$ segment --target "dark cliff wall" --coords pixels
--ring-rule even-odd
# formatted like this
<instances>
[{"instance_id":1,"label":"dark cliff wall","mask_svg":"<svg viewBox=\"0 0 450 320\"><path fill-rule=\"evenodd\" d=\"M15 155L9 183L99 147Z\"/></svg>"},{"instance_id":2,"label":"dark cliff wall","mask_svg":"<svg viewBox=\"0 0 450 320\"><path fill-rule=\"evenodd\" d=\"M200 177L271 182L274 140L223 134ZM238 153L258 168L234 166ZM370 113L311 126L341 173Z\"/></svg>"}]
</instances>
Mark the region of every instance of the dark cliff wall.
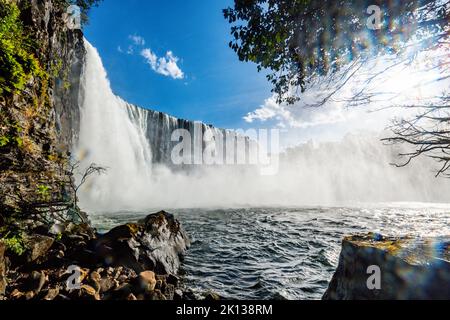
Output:
<instances>
[{"instance_id":1,"label":"dark cliff wall","mask_svg":"<svg viewBox=\"0 0 450 320\"><path fill-rule=\"evenodd\" d=\"M54 90L52 96L55 113L56 127L60 149L69 151L78 138L80 122L79 102L80 82L85 53L83 41L83 33L78 30L66 32L66 43L60 46L64 63L63 68L63 73L59 75L55 82Z\"/></svg>"},{"instance_id":2,"label":"dark cliff wall","mask_svg":"<svg viewBox=\"0 0 450 320\"><path fill-rule=\"evenodd\" d=\"M66 187L68 177L66 171L68 146L75 135L78 116L76 105L79 84L80 60L83 56L82 35L81 31L73 31L68 28L64 19L66 5L64 1L54 0L13 0L2 4L7 5L13 4L20 8L20 21L30 42L31 54L35 56L46 76L29 78L23 89L12 92L3 93L0 100L0 135L4 140L0 147L0 226L14 215L25 214L33 204L61 200L67 197L69 192Z\"/></svg>"}]
</instances>

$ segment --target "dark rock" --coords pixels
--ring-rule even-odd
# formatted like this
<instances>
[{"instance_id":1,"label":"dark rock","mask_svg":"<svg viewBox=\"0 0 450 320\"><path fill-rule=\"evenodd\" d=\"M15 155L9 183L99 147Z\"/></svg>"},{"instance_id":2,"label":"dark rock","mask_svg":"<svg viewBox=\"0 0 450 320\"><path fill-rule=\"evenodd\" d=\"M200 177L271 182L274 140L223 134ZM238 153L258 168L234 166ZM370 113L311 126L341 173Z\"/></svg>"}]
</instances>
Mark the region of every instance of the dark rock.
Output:
<instances>
[{"instance_id":1,"label":"dark rock","mask_svg":"<svg viewBox=\"0 0 450 320\"><path fill-rule=\"evenodd\" d=\"M134 294L130 293L126 299L126 300L130 301L134 301L138 300Z\"/></svg>"},{"instance_id":2,"label":"dark rock","mask_svg":"<svg viewBox=\"0 0 450 320\"><path fill-rule=\"evenodd\" d=\"M167 297L159 290L154 290L150 295L150 299L156 301L163 301L167 300Z\"/></svg>"},{"instance_id":3,"label":"dark rock","mask_svg":"<svg viewBox=\"0 0 450 320\"><path fill-rule=\"evenodd\" d=\"M90 280L89 282L95 290L96 292L100 292L101 288L101 284L100 283L102 279L101 276L98 272L94 271L90 274L89 279Z\"/></svg>"},{"instance_id":4,"label":"dark rock","mask_svg":"<svg viewBox=\"0 0 450 320\"><path fill-rule=\"evenodd\" d=\"M389 238L373 234L347 237L343 241L339 265L323 298L327 300L397 300L450 299L450 237L442 238L426 239L409 237L401 238ZM373 271L368 271L371 266L379 267L381 279L379 288L369 288L368 281L374 275Z\"/></svg>"},{"instance_id":5,"label":"dark rock","mask_svg":"<svg viewBox=\"0 0 450 320\"><path fill-rule=\"evenodd\" d=\"M24 242L26 246L27 250L27 258L28 262L34 262L39 258L44 256L52 246L54 242L54 239L50 237L41 235L34 235L28 236L28 235L24 237Z\"/></svg>"},{"instance_id":6,"label":"dark rock","mask_svg":"<svg viewBox=\"0 0 450 320\"><path fill-rule=\"evenodd\" d=\"M129 283L124 283L120 285L114 290L114 291L112 295L113 299L124 300L131 294L135 294L133 292L134 287Z\"/></svg>"},{"instance_id":7,"label":"dark rock","mask_svg":"<svg viewBox=\"0 0 450 320\"><path fill-rule=\"evenodd\" d=\"M17 289L15 289L11 292L10 297L12 299L19 299L26 295L25 294L19 290Z\"/></svg>"},{"instance_id":8,"label":"dark rock","mask_svg":"<svg viewBox=\"0 0 450 320\"><path fill-rule=\"evenodd\" d=\"M58 287L49 289L48 290L44 298L42 299L45 300L50 301L55 300L56 296L57 298L59 294L59 288Z\"/></svg>"},{"instance_id":9,"label":"dark rock","mask_svg":"<svg viewBox=\"0 0 450 320\"><path fill-rule=\"evenodd\" d=\"M130 268L139 273L146 270L152 270L159 274L176 274L180 266L180 261L181 257L186 251L190 244L188 237L178 221L171 214L164 212L160 212L149 216L135 224L128 224L117 227L101 237L96 241L95 250L104 260L107 264L116 265L121 265Z\"/></svg>"},{"instance_id":10,"label":"dark rock","mask_svg":"<svg viewBox=\"0 0 450 320\"><path fill-rule=\"evenodd\" d=\"M27 301L30 300L31 300L35 297L35 293L32 291L30 291L26 293L25 294L24 296Z\"/></svg>"},{"instance_id":11,"label":"dark rock","mask_svg":"<svg viewBox=\"0 0 450 320\"><path fill-rule=\"evenodd\" d=\"M161 280L156 280L155 290L156 289L161 290L163 285L163 281Z\"/></svg>"},{"instance_id":12,"label":"dark rock","mask_svg":"<svg viewBox=\"0 0 450 320\"><path fill-rule=\"evenodd\" d=\"M185 290L184 290L182 295L184 300L191 301L189 300L195 301L199 299L192 289L187 289Z\"/></svg>"},{"instance_id":13,"label":"dark rock","mask_svg":"<svg viewBox=\"0 0 450 320\"><path fill-rule=\"evenodd\" d=\"M207 301L218 301L223 299L217 294L213 292L210 292L206 294L204 299Z\"/></svg>"},{"instance_id":14,"label":"dark rock","mask_svg":"<svg viewBox=\"0 0 450 320\"><path fill-rule=\"evenodd\" d=\"M161 290L164 295L165 296L167 300L172 300L174 299L175 291L175 286L171 284L165 284L167 285L163 286L162 290Z\"/></svg>"},{"instance_id":15,"label":"dark rock","mask_svg":"<svg viewBox=\"0 0 450 320\"><path fill-rule=\"evenodd\" d=\"M178 286L179 282L179 278L176 276L171 274L169 276L168 274L166 281L168 281L166 282L175 286Z\"/></svg>"},{"instance_id":16,"label":"dark rock","mask_svg":"<svg viewBox=\"0 0 450 320\"><path fill-rule=\"evenodd\" d=\"M80 297L89 300L100 300L100 297L97 291L92 287L88 285L82 285L81 288L80 293Z\"/></svg>"},{"instance_id":17,"label":"dark rock","mask_svg":"<svg viewBox=\"0 0 450 320\"><path fill-rule=\"evenodd\" d=\"M39 294L46 282L46 276L44 272L33 271L31 274L29 286L29 289L34 292L35 295Z\"/></svg>"},{"instance_id":18,"label":"dark rock","mask_svg":"<svg viewBox=\"0 0 450 320\"><path fill-rule=\"evenodd\" d=\"M183 294L182 290L178 289L176 289L174 293L173 300L175 301L179 301L183 300Z\"/></svg>"}]
</instances>

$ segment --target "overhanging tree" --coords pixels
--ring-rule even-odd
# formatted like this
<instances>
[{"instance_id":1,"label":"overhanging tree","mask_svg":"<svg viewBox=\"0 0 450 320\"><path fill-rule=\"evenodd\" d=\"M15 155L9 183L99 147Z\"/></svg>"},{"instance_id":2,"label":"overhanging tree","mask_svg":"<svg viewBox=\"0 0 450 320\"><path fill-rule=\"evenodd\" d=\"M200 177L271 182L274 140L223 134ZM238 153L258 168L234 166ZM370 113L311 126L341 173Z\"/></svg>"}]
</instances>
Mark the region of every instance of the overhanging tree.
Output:
<instances>
[{"instance_id":1,"label":"overhanging tree","mask_svg":"<svg viewBox=\"0 0 450 320\"><path fill-rule=\"evenodd\" d=\"M385 71L401 63L410 63L421 54L439 51L442 55L434 55L435 60L430 68L439 68L439 74L433 81L439 82L448 81L450 73L450 43L449 38L450 2L437 0L370 1L330 0L317 1L311 0L235 0L234 6L223 10L224 15L231 25L232 39L229 44L241 61L251 61L257 65L258 71L266 70L268 79L272 84L279 103L293 104L301 98L303 92L319 79L327 79L330 90L316 106L325 104L371 59L387 55L398 57L392 65L387 65ZM449 138L449 94L447 90L439 96L419 104L402 105L402 107L417 108L417 116L407 119L396 119L392 128L395 136L385 141L393 143L408 143L414 147L414 151L402 155L408 157L406 163L420 155L428 155L444 164L438 174L444 174L449 168L448 153L450 149ZM359 105L372 101L373 93L361 90L347 102L352 105ZM380 81L380 71L368 77L366 83ZM430 147L430 133L435 134L432 147ZM380 25L376 20L379 7Z\"/></svg>"}]
</instances>

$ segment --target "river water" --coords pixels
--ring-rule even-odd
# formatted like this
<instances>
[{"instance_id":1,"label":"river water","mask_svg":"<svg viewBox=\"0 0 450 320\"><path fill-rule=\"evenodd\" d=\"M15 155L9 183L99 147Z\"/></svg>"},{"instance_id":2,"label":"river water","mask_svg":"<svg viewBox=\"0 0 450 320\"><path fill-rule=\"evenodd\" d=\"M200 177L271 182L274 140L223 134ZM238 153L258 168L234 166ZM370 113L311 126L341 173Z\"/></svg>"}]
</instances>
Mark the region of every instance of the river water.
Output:
<instances>
[{"instance_id":1,"label":"river water","mask_svg":"<svg viewBox=\"0 0 450 320\"><path fill-rule=\"evenodd\" d=\"M378 232L384 235L444 236L450 234L450 206L437 204L405 203L395 204L369 204L337 207L268 208L226 209L182 209L170 210L182 223L192 240L192 245L185 259L182 272L185 284L195 291L202 292L211 290L227 298L246 299L320 299L325 291L338 263L341 239L346 235L369 232ZM120 212L104 214L98 213L91 217L92 221L101 232L120 224L135 221L156 210L150 210L146 212Z\"/></svg>"}]
</instances>

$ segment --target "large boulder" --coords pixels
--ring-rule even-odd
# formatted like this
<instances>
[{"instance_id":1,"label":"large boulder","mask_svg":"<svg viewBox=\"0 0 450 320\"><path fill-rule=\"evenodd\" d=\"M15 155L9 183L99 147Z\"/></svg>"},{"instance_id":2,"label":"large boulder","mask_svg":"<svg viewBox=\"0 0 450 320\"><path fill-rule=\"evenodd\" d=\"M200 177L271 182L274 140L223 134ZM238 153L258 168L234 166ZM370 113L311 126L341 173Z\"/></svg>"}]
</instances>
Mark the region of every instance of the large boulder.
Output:
<instances>
[{"instance_id":1,"label":"large boulder","mask_svg":"<svg viewBox=\"0 0 450 320\"><path fill-rule=\"evenodd\" d=\"M339 264L336 272L323 298L325 300L387 300L450 299L450 237L424 239L411 237L399 238L390 238L375 234L346 237L343 241ZM378 270L380 278L378 284L376 279Z\"/></svg>"},{"instance_id":2,"label":"large boulder","mask_svg":"<svg viewBox=\"0 0 450 320\"><path fill-rule=\"evenodd\" d=\"M120 226L113 229L105 235L101 236L96 240L95 249L96 253L104 260L103 263L114 266L119 265L133 269L138 274L142 272L151 270L158 274L176 274L180 266L180 260L188 248L190 244L189 238L179 223L172 214L162 211L161 212L149 215L144 219L136 223L132 223Z\"/></svg>"}]
</instances>

